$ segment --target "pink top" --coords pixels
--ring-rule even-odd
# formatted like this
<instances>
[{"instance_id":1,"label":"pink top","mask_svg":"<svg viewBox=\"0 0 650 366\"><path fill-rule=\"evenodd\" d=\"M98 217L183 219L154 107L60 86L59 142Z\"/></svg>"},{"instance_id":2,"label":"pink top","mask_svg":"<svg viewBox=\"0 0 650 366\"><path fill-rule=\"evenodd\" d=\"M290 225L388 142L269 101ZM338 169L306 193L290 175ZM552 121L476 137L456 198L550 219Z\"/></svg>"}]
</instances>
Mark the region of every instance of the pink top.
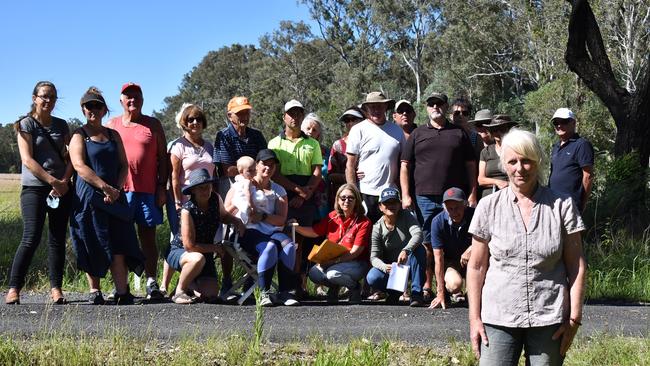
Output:
<instances>
[{"instance_id":1,"label":"pink top","mask_svg":"<svg viewBox=\"0 0 650 366\"><path fill-rule=\"evenodd\" d=\"M180 173L180 180L182 182L183 187L189 184L188 177L191 172L197 169L205 168L209 173L211 178L213 174L215 166L212 159L213 153L213 145L205 139L202 147L198 148L193 145L184 137L179 137L170 149L170 154L176 157L181 161L182 169Z\"/></svg>"},{"instance_id":2,"label":"pink top","mask_svg":"<svg viewBox=\"0 0 650 366\"><path fill-rule=\"evenodd\" d=\"M158 143L156 134L151 130L156 129L162 131L162 127L160 121L152 117L143 115L138 123L133 123L127 127L122 124L122 116L114 117L108 122L106 126L115 130L119 133L123 143L129 167L127 177L124 186L124 190L130 192L137 192L155 194L157 182L157 149Z\"/></svg>"}]
</instances>

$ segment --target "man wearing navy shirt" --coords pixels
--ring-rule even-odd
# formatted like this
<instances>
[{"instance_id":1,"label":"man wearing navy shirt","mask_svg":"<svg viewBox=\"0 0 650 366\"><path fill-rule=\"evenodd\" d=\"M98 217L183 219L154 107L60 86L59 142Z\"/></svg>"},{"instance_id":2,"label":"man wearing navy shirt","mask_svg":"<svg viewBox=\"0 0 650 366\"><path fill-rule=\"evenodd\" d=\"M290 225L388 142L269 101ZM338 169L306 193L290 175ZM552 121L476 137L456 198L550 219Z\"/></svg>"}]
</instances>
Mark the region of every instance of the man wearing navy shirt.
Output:
<instances>
[{"instance_id":1,"label":"man wearing navy shirt","mask_svg":"<svg viewBox=\"0 0 650 366\"><path fill-rule=\"evenodd\" d=\"M247 97L240 96L235 96L228 102L227 109L228 126L217 132L214 144L214 152L213 161L218 169L220 179L219 186L219 193L224 199L232 181L238 173L236 165L237 160L243 156L248 156L255 159L259 151L266 148L267 142L262 134L259 130L249 127L252 107Z\"/></svg>"},{"instance_id":2,"label":"man wearing navy shirt","mask_svg":"<svg viewBox=\"0 0 650 366\"><path fill-rule=\"evenodd\" d=\"M467 232L474 213L474 208L468 207L465 193L459 188L453 187L444 191L442 199L444 210L434 217L431 223L431 244L434 255L436 286L436 297L432 300L430 308L441 306L444 310L448 305L448 299L462 301L462 285L465 277L467 264L470 257L472 236Z\"/></svg>"},{"instance_id":3,"label":"man wearing navy shirt","mask_svg":"<svg viewBox=\"0 0 650 366\"><path fill-rule=\"evenodd\" d=\"M549 181L549 187L557 192L569 195L583 212L591 192L593 176L594 152L591 143L576 133L576 121L575 114L567 108L559 108L553 116L552 121L556 133L561 140L552 147L551 160L551 171Z\"/></svg>"}]
</instances>

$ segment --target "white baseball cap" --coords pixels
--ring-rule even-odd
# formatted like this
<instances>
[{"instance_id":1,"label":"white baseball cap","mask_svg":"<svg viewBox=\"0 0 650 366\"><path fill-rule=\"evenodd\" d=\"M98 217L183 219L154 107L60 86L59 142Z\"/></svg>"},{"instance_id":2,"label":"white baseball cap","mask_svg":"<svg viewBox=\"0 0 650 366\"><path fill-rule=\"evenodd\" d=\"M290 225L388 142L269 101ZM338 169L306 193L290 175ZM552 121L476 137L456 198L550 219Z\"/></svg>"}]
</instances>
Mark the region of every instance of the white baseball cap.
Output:
<instances>
[{"instance_id":1,"label":"white baseball cap","mask_svg":"<svg viewBox=\"0 0 650 366\"><path fill-rule=\"evenodd\" d=\"M560 108L555 111L555 112L551 120L552 121L556 119L569 119L576 120L575 114L569 109L567 108Z\"/></svg>"}]
</instances>

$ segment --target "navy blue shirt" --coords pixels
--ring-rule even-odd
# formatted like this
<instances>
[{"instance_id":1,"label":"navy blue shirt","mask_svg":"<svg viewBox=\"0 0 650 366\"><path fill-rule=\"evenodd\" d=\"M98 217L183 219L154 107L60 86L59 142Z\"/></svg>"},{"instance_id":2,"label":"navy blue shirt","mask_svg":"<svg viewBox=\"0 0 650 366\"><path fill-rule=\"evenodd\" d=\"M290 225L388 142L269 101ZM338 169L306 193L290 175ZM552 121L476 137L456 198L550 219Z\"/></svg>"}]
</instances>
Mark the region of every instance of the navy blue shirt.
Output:
<instances>
[{"instance_id":1,"label":"navy blue shirt","mask_svg":"<svg viewBox=\"0 0 650 366\"><path fill-rule=\"evenodd\" d=\"M221 168L222 164L235 165L238 159L245 155L255 159L259 151L267 148L267 143L264 137L260 131L252 128L246 127L246 138L240 137L230 122L227 127L217 132L214 144L213 162ZM220 176L226 176L225 171L220 171Z\"/></svg>"},{"instance_id":2,"label":"navy blue shirt","mask_svg":"<svg viewBox=\"0 0 650 366\"><path fill-rule=\"evenodd\" d=\"M452 260L460 260L461 256L471 244L472 235L467 232L474 213L474 208L466 207L463 221L458 225L454 224L445 210L434 217L431 224L431 244L433 249L443 249L445 258Z\"/></svg>"},{"instance_id":3,"label":"navy blue shirt","mask_svg":"<svg viewBox=\"0 0 650 366\"><path fill-rule=\"evenodd\" d=\"M558 193L565 194L571 196L576 204L581 205L581 198L584 191L582 180L583 175L582 168L594 165L594 152L591 143L577 134L576 134L563 145L561 147L559 142L553 145L551 156L551 171L549 181L549 188Z\"/></svg>"}]
</instances>

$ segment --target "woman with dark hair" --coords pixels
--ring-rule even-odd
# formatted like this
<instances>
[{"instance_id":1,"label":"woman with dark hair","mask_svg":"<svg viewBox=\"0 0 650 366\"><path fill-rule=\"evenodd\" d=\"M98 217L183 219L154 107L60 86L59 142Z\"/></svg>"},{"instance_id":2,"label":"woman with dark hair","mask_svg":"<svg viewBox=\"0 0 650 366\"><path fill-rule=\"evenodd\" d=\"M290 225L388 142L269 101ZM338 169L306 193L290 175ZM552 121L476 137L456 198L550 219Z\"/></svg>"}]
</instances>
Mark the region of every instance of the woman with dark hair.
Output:
<instances>
[{"instance_id":1,"label":"woman with dark hair","mask_svg":"<svg viewBox=\"0 0 650 366\"><path fill-rule=\"evenodd\" d=\"M33 89L31 110L27 115L20 118L14 124L22 164L21 177L22 187L20 201L23 224L22 239L14 258L9 281L9 290L5 298L6 304L20 304L20 290L24 286L26 274L35 252L40 242L46 216L48 217L48 265L51 290L50 295L53 304L65 304L66 300L61 290L65 257L65 238L70 209L71 195L69 191L70 178L73 172L66 150L70 137L68 126L65 121L51 115L57 100L57 90L51 82L40 80Z\"/></svg>"},{"instance_id":2,"label":"woman with dark hair","mask_svg":"<svg viewBox=\"0 0 650 366\"><path fill-rule=\"evenodd\" d=\"M287 219L288 207L287 193L283 187L270 179L278 168L279 161L274 151L270 149L263 149L257 154L255 167L256 171L251 183L255 188L253 203L255 207L255 214L249 218L245 235L240 238L241 247L257 259L258 284L262 292L260 306L272 306L276 303L288 306L295 306L300 304L293 296L297 286L297 276L293 270L296 258L296 245L282 230ZM236 215L239 209L233 204L235 189L230 189L226 197L225 204L226 209ZM271 283L276 267L278 274L278 287L279 293L275 297L271 292Z\"/></svg>"},{"instance_id":3,"label":"woman with dark hair","mask_svg":"<svg viewBox=\"0 0 650 366\"><path fill-rule=\"evenodd\" d=\"M316 284L328 286L328 302L333 303L338 301L338 293L341 286L347 287L350 291L349 304L357 304L361 303L361 287L358 281L365 276L368 269L369 253L368 246L372 228L372 222L365 216L360 193L356 186L349 184L344 184L337 191L335 197L334 210L325 218L311 227L296 227L296 231L304 236L313 238L324 236L329 240L345 247L349 251L329 261L318 264L312 267L309 272L309 278Z\"/></svg>"},{"instance_id":4,"label":"woman with dark hair","mask_svg":"<svg viewBox=\"0 0 650 366\"><path fill-rule=\"evenodd\" d=\"M128 207L125 195L122 188L127 175L128 166L125 151L119 133L102 125L102 119L109 112L100 90L91 86L82 97L80 102L82 111L88 122L74 132L70 145L70 157L77 174L70 227L72 241L77 260L77 267L86 273L90 288L89 303L97 305L105 303L101 290L100 281L107 273L110 268L115 287L115 304L120 305L132 305L134 299L129 290L128 283L129 269L139 275L143 272L144 256L140 249L132 219L132 214Z\"/></svg>"},{"instance_id":5,"label":"woman with dark hair","mask_svg":"<svg viewBox=\"0 0 650 366\"><path fill-rule=\"evenodd\" d=\"M218 292L218 285L213 253L224 254L220 246L213 243L215 235L222 222L228 224L234 224L241 235L246 230L241 221L226 211L220 197L213 191L212 184L214 180L206 168L198 168L189 173L186 184L182 190L183 194L191 197L183 204L180 212L180 231L171 242L171 249L166 259L170 266L181 273L172 301L178 304L190 304L200 300L206 302L213 302L217 300Z\"/></svg>"},{"instance_id":6,"label":"woman with dark hair","mask_svg":"<svg viewBox=\"0 0 650 366\"><path fill-rule=\"evenodd\" d=\"M501 141L504 135L513 127L519 124L513 121L509 115L497 115L488 123L484 123L482 126L487 129L494 142L486 147L481 151L479 164L478 179L478 183L481 189L481 198L495 192L508 186L508 177L500 161L500 157L502 153L501 145Z\"/></svg>"}]
</instances>

